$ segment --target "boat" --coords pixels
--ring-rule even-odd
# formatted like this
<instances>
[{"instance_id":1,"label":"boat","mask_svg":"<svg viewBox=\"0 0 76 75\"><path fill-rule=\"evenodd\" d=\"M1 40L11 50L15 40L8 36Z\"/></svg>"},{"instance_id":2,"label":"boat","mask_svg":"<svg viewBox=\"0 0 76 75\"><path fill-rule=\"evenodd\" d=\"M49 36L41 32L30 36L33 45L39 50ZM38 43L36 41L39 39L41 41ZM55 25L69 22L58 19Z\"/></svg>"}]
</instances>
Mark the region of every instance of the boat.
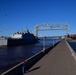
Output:
<instances>
[{"instance_id":1,"label":"boat","mask_svg":"<svg viewBox=\"0 0 76 75\"><path fill-rule=\"evenodd\" d=\"M17 32L13 34L12 35L10 38L6 38L0 39L0 45L8 45L6 46L15 45L22 45L33 44L38 42L38 39L34 36L35 35L31 33L30 34L29 29L25 29L27 30L22 32Z\"/></svg>"}]
</instances>

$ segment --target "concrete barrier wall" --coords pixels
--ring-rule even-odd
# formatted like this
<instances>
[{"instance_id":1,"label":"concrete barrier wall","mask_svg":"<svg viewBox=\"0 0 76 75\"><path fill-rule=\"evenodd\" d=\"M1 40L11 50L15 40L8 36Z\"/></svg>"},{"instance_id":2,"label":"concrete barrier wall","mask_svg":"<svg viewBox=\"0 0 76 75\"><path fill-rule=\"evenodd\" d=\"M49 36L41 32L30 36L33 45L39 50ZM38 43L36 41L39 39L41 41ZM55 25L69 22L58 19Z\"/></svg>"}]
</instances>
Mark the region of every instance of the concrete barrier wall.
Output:
<instances>
[{"instance_id":1,"label":"concrete barrier wall","mask_svg":"<svg viewBox=\"0 0 76 75\"><path fill-rule=\"evenodd\" d=\"M26 60L26 70L30 70L28 69L30 68L38 61L44 56L44 53L43 52L39 52L39 53Z\"/></svg>"},{"instance_id":2,"label":"concrete barrier wall","mask_svg":"<svg viewBox=\"0 0 76 75\"><path fill-rule=\"evenodd\" d=\"M38 53L27 59L23 62L22 62L19 64L10 69L0 75L23 75L22 72L25 71L29 70L33 65L37 62L45 55L54 47L60 42L58 42L52 46L48 47L47 49L43 50Z\"/></svg>"}]
</instances>

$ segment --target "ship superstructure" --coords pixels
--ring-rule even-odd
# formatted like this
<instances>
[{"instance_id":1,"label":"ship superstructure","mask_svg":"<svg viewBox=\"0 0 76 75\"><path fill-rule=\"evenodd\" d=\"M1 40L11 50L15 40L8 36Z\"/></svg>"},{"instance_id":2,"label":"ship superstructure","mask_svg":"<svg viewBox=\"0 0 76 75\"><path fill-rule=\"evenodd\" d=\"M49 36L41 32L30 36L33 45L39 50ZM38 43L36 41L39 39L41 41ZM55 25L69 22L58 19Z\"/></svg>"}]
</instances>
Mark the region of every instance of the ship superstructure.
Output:
<instances>
[{"instance_id":1,"label":"ship superstructure","mask_svg":"<svg viewBox=\"0 0 76 75\"><path fill-rule=\"evenodd\" d=\"M24 39L24 36L27 34L31 34L29 31L29 29L25 29L27 30L22 32L17 32L13 34L12 34L11 38L18 39Z\"/></svg>"}]
</instances>

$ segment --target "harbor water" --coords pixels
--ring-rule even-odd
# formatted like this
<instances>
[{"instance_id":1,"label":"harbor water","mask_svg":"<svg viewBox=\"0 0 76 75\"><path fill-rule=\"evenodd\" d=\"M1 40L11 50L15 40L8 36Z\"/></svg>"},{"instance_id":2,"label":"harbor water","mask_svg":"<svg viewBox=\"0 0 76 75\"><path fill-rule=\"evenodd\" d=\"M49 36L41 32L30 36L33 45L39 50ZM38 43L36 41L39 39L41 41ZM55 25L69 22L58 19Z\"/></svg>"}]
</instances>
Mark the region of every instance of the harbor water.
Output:
<instances>
[{"instance_id":1,"label":"harbor water","mask_svg":"<svg viewBox=\"0 0 76 75\"><path fill-rule=\"evenodd\" d=\"M75 52L76 52L76 42L69 42L70 45Z\"/></svg>"},{"instance_id":2,"label":"harbor water","mask_svg":"<svg viewBox=\"0 0 76 75\"><path fill-rule=\"evenodd\" d=\"M40 39L38 43L30 45L26 45L14 46L8 46L10 47L6 46L1 46L0 49L0 74L12 67L23 61L37 53L42 50L43 50L43 47L47 48L48 47L52 45L54 44L52 43L55 43L59 41L61 39L43 39L45 40L41 39Z\"/></svg>"}]
</instances>

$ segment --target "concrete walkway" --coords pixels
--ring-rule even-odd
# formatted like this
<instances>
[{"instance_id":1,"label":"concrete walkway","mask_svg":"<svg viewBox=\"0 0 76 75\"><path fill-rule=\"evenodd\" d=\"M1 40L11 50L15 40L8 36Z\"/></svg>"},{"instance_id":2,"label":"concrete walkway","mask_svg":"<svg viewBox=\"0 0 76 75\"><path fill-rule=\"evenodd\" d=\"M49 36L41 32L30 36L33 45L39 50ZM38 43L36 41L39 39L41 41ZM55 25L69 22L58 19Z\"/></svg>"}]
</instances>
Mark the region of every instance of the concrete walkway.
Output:
<instances>
[{"instance_id":1,"label":"concrete walkway","mask_svg":"<svg viewBox=\"0 0 76 75\"><path fill-rule=\"evenodd\" d=\"M64 40L61 42L55 47L47 54L39 61L31 68L30 68L28 72L25 73L25 75L76 75L76 62L73 56L72 57L72 53L69 48L65 40Z\"/></svg>"}]
</instances>

